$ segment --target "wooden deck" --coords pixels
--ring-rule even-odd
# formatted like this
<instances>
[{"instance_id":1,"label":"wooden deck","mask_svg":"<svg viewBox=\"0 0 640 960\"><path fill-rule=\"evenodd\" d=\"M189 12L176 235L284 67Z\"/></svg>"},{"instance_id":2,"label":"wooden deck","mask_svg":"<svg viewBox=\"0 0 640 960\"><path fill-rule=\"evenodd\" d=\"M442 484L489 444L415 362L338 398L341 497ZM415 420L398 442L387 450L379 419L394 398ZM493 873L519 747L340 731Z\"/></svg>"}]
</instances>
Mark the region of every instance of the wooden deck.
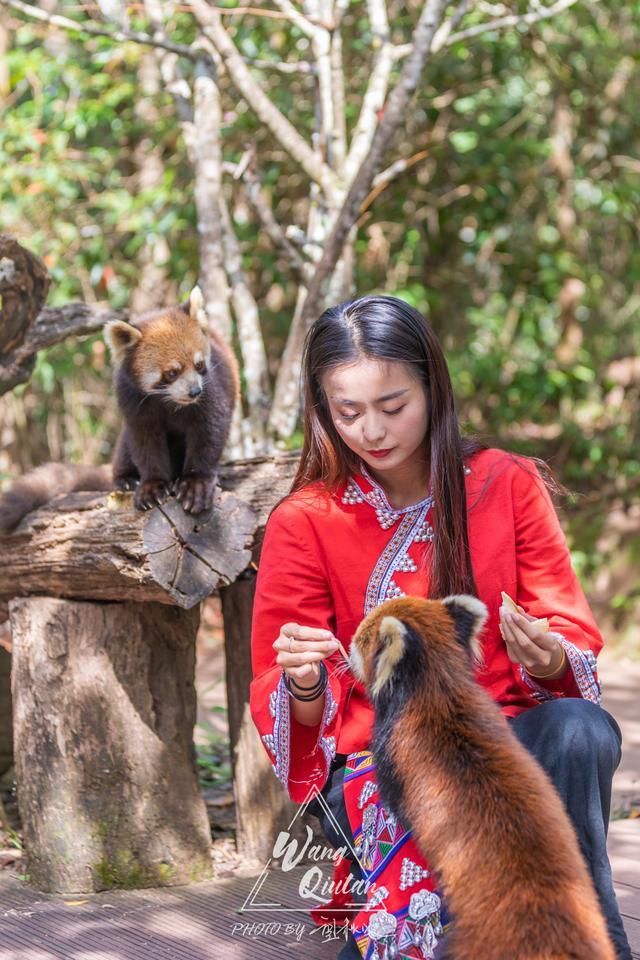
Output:
<instances>
[{"instance_id":1,"label":"wooden deck","mask_svg":"<svg viewBox=\"0 0 640 960\"><path fill-rule=\"evenodd\" d=\"M254 873L183 887L65 897L41 895L12 876L0 873L0 960L185 960L281 960L285 946L291 956L312 960L331 960L338 952L341 942L331 938L330 931L314 926L300 902L295 876L275 872L269 873L262 887L250 897L259 875ZM640 960L640 818L611 823L609 848L621 910L635 957Z\"/></svg>"}]
</instances>

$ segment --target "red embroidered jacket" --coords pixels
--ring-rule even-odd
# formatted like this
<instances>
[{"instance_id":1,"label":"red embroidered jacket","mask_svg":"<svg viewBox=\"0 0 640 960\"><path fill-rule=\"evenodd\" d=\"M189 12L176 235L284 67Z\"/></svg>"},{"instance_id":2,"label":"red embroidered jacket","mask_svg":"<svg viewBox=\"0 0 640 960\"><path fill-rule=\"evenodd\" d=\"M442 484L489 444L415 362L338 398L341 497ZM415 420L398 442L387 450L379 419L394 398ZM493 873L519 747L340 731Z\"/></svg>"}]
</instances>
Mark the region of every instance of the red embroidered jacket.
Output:
<instances>
[{"instance_id":1,"label":"red embroidered jacket","mask_svg":"<svg viewBox=\"0 0 640 960\"><path fill-rule=\"evenodd\" d=\"M364 469L332 493L319 481L288 497L269 515L257 578L252 627L253 679L250 692L250 711L278 777L294 801L304 802L312 785L323 786L333 756L368 749L372 732L374 712L361 685L347 672L335 677L334 670L343 660L338 652L327 660L329 677L322 720L315 728L298 723L293 716L272 645L286 621L332 630L347 650L359 622L370 610L390 597L406 595L427 596L431 525L437 523L437 506L428 499L399 511L390 506L382 489ZM465 468L470 549L479 598L487 605L490 614L482 636L483 665L476 678L510 718L546 699L564 696L583 697L599 703L600 692L595 663L603 642L572 566L557 514L537 470L529 460L491 448L473 455ZM547 617L566 650L570 668L561 680L536 682L519 665L510 662L498 628L502 589L534 617Z\"/></svg>"}]
</instances>

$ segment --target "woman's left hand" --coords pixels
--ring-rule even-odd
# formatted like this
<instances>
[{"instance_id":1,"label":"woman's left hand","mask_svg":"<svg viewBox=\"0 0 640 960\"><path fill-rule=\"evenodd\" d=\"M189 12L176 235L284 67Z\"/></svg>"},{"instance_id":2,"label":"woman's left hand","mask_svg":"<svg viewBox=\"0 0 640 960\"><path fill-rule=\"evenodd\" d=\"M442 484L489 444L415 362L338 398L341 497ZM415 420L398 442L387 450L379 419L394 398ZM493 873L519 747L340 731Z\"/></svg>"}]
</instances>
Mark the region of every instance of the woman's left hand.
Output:
<instances>
[{"instance_id":1,"label":"woman's left hand","mask_svg":"<svg viewBox=\"0 0 640 960\"><path fill-rule=\"evenodd\" d=\"M508 655L512 662L521 664L533 674L545 675L545 679L556 679L564 674L566 667L564 651L558 640L551 633L541 630L540 625L533 625L536 618L525 613L522 607L518 606L519 613L510 612L504 605L500 607L500 630L506 646Z\"/></svg>"}]
</instances>

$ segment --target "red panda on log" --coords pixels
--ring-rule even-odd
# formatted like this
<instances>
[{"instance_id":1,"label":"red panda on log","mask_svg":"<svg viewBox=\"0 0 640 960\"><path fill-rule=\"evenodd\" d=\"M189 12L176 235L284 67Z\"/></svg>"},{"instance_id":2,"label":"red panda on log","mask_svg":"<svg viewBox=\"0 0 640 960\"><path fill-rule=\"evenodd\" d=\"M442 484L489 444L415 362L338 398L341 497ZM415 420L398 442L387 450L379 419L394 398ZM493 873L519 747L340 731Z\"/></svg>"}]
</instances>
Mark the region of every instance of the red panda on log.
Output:
<instances>
[{"instance_id":1,"label":"red panda on log","mask_svg":"<svg viewBox=\"0 0 640 960\"><path fill-rule=\"evenodd\" d=\"M239 387L239 375L234 353L218 335L208 329L201 291L195 287L186 305L152 310L128 321L110 321L103 331L115 365L115 390L123 422L111 465L96 467L48 462L21 477L0 498L0 533L13 529L25 515L60 494L95 490L134 490L134 506L145 511L174 493L186 511L195 514L212 508L217 469L228 434Z\"/></svg>"}]
</instances>

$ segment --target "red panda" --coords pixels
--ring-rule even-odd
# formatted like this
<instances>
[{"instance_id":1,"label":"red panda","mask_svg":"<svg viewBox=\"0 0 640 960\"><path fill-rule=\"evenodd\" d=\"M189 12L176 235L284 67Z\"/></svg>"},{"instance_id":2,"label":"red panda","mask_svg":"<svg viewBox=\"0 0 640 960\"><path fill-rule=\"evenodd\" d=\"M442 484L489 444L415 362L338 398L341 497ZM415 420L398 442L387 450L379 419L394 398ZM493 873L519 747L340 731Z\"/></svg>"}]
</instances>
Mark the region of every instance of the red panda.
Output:
<instances>
[{"instance_id":1,"label":"red panda","mask_svg":"<svg viewBox=\"0 0 640 960\"><path fill-rule=\"evenodd\" d=\"M353 672L366 687L374 707L375 722L372 746L381 800L413 833L413 839L439 877L454 920L444 947L448 960L614 960L615 956L593 885L568 814L546 773L515 736L485 690L474 680L471 654L476 653L477 639L487 617L486 607L474 597L454 596L441 601L410 597L394 599L381 604L362 621L352 641L348 659Z\"/></svg>"},{"instance_id":2,"label":"red panda","mask_svg":"<svg viewBox=\"0 0 640 960\"><path fill-rule=\"evenodd\" d=\"M195 287L186 305L154 310L127 321L110 321L103 331L115 364L115 389L124 424L116 444L111 469L48 463L23 476L0 499L0 532L12 529L26 514L54 496L76 490L134 490L134 506L145 511L174 493L186 511L196 514L212 508L217 468L226 439L239 389L239 377L236 359L231 349L216 334L208 330L201 291Z\"/></svg>"}]
</instances>

